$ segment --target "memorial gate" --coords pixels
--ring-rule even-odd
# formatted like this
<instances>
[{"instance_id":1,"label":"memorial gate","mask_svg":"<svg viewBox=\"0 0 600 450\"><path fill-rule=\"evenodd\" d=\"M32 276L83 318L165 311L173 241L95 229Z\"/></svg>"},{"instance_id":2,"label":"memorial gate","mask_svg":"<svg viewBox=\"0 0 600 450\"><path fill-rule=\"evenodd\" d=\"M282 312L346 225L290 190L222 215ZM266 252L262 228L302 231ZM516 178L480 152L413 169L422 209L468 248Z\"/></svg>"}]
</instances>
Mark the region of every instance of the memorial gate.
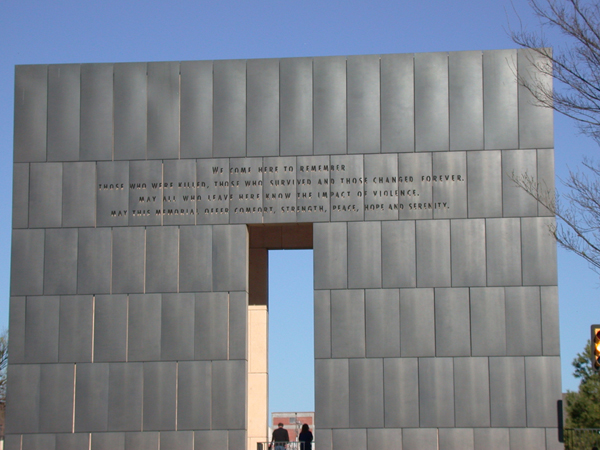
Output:
<instances>
[{"instance_id":1,"label":"memorial gate","mask_svg":"<svg viewBox=\"0 0 600 450\"><path fill-rule=\"evenodd\" d=\"M512 176L526 173L552 192L554 187L552 110L537 107L515 76L542 79L526 50L247 60L17 66L15 96L14 188L6 450L241 450L267 440L267 270L269 249L313 248L314 252L316 445L318 450L375 449L556 449L558 444L556 403L561 397L558 321L556 247L548 229L555 218L511 181Z\"/></svg>"}]
</instances>

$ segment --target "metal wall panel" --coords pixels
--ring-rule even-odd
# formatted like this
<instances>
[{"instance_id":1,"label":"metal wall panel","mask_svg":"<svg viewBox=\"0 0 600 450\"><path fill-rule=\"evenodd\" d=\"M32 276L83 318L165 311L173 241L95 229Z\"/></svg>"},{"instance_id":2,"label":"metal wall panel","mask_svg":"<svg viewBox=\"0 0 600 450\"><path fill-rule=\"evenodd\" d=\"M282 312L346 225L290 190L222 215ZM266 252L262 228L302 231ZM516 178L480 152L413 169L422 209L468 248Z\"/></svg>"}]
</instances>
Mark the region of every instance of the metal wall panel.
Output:
<instances>
[{"instance_id":1,"label":"metal wall panel","mask_svg":"<svg viewBox=\"0 0 600 450\"><path fill-rule=\"evenodd\" d=\"M225 292L213 293L196 294L195 321L195 359L202 360L208 360L227 359L228 341L228 325L229 321L228 312L228 294Z\"/></svg>"},{"instance_id":2,"label":"metal wall panel","mask_svg":"<svg viewBox=\"0 0 600 450\"><path fill-rule=\"evenodd\" d=\"M147 87L148 91L147 118L148 143L147 150L148 159L179 158L180 100L180 77L179 62L150 62L147 66Z\"/></svg>"},{"instance_id":3,"label":"metal wall panel","mask_svg":"<svg viewBox=\"0 0 600 450\"><path fill-rule=\"evenodd\" d=\"M59 301L59 297L47 297L27 297L26 302L25 331L25 363L47 363L58 362Z\"/></svg>"},{"instance_id":4,"label":"metal wall panel","mask_svg":"<svg viewBox=\"0 0 600 450\"><path fill-rule=\"evenodd\" d=\"M179 239L179 292L185 292L211 291L212 286L212 227L208 226L198 226L196 227L181 227Z\"/></svg>"},{"instance_id":5,"label":"metal wall panel","mask_svg":"<svg viewBox=\"0 0 600 450\"><path fill-rule=\"evenodd\" d=\"M400 289L400 308L401 356L405 357L410 356L435 356L434 305L434 289Z\"/></svg>"},{"instance_id":6,"label":"metal wall panel","mask_svg":"<svg viewBox=\"0 0 600 450\"><path fill-rule=\"evenodd\" d=\"M399 207L399 218L407 220L426 219L431 219L433 216L433 210L428 204L433 202L433 189L431 181L431 177L433 169L433 154L429 152L425 153L404 153L398 154L399 180L399 189L412 194L405 199L401 199ZM413 198L418 194L418 199Z\"/></svg>"},{"instance_id":7,"label":"metal wall panel","mask_svg":"<svg viewBox=\"0 0 600 450\"><path fill-rule=\"evenodd\" d=\"M77 432L107 431L108 421L108 402L109 380L109 363L95 363L93 364L77 364L77 371L75 401L75 421L74 430Z\"/></svg>"},{"instance_id":8,"label":"metal wall panel","mask_svg":"<svg viewBox=\"0 0 600 450\"><path fill-rule=\"evenodd\" d=\"M229 344L228 353L228 358L232 360L237 359L244 360L248 359L247 343L248 311L248 294L245 292L231 292L229 295L229 316L228 320L229 326L229 333L228 340Z\"/></svg>"},{"instance_id":9,"label":"metal wall panel","mask_svg":"<svg viewBox=\"0 0 600 450\"><path fill-rule=\"evenodd\" d=\"M23 435L22 446L22 450L55 450L56 446L56 440L54 434L35 434L31 435Z\"/></svg>"},{"instance_id":10,"label":"metal wall panel","mask_svg":"<svg viewBox=\"0 0 600 450\"><path fill-rule=\"evenodd\" d=\"M63 450L89 450L90 437L88 433L78 433L76 434L71 433L67 434L56 434L56 448Z\"/></svg>"},{"instance_id":11,"label":"metal wall panel","mask_svg":"<svg viewBox=\"0 0 600 450\"><path fill-rule=\"evenodd\" d=\"M333 448L354 449L367 449L367 429L360 429L352 428L350 429L332 429L332 444Z\"/></svg>"},{"instance_id":12,"label":"metal wall panel","mask_svg":"<svg viewBox=\"0 0 600 450\"><path fill-rule=\"evenodd\" d=\"M547 200L555 201L555 174L554 169L555 165L554 160L554 149L537 149L537 182L539 186L539 193L543 195ZM538 216L554 217L554 213L540 203L538 202Z\"/></svg>"},{"instance_id":13,"label":"metal wall panel","mask_svg":"<svg viewBox=\"0 0 600 450\"><path fill-rule=\"evenodd\" d=\"M191 431L165 431L160 433L160 450L193 450L194 437L194 433Z\"/></svg>"},{"instance_id":14,"label":"metal wall panel","mask_svg":"<svg viewBox=\"0 0 600 450\"><path fill-rule=\"evenodd\" d=\"M29 164L23 164L15 163L13 166L13 197L12 220L12 225L13 229L18 228L28 228L28 211L29 189Z\"/></svg>"},{"instance_id":15,"label":"metal wall panel","mask_svg":"<svg viewBox=\"0 0 600 450\"><path fill-rule=\"evenodd\" d=\"M545 428L546 434L546 450L564 450L564 445L558 441L558 428L556 427L554 428Z\"/></svg>"},{"instance_id":16,"label":"metal wall panel","mask_svg":"<svg viewBox=\"0 0 600 450\"><path fill-rule=\"evenodd\" d=\"M451 236L452 286L485 286L486 284L485 220L481 219L469 219L461 220L451 220Z\"/></svg>"},{"instance_id":17,"label":"metal wall panel","mask_svg":"<svg viewBox=\"0 0 600 450\"><path fill-rule=\"evenodd\" d=\"M314 154L347 154L347 100L346 57L321 57L313 59L313 96L314 104L313 108L314 116L313 128L314 132Z\"/></svg>"},{"instance_id":18,"label":"metal wall panel","mask_svg":"<svg viewBox=\"0 0 600 450\"><path fill-rule=\"evenodd\" d=\"M177 378L177 362L145 362L143 370L143 430L172 430L176 429L176 408L177 396L176 392Z\"/></svg>"},{"instance_id":19,"label":"metal wall panel","mask_svg":"<svg viewBox=\"0 0 600 450\"><path fill-rule=\"evenodd\" d=\"M194 333L195 311L195 297L193 293L187 294L162 294L162 301L161 328L161 360L190 360L194 359Z\"/></svg>"},{"instance_id":20,"label":"metal wall panel","mask_svg":"<svg viewBox=\"0 0 600 450\"><path fill-rule=\"evenodd\" d=\"M126 361L127 337L128 300L126 295L103 295L95 297L94 316L95 320L94 331L94 362L111 362Z\"/></svg>"},{"instance_id":21,"label":"metal wall panel","mask_svg":"<svg viewBox=\"0 0 600 450\"><path fill-rule=\"evenodd\" d=\"M384 358L384 383L385 413L384 415L386 428L419 427L419 401L418 378L418 358Z\"/></svg>"},{"instance_id":22,"label":"metal wall panel","mask_svg":"<svg viewBox=\"0 0 600 450\"><path fill-rule=\"evenodd\" d=\"M376 290L365 290L365 297L366 331L366 356L371 358L374 357L400 357L400 322L399 291L395 289L378 289Z\"/></svg>"},{"instance_id":23,"label":"metal wall panel","mask_svg":"<svg viewBox=\"0 0 600 450\"><path fill-rule=\"evenodd\" d=\"M489 359L490 385L490 395L491 427L522 427L526 426L526 405L523 400L525 397L525 366L523 357L493 357Z\"/></svg>"},{"instance_id":24,"label":"metal wall panel","mask_svg":"<svg viewBox=\"0 0 600 450\"><path fill-rule=\"evenodd\" d=\"M504 288L471 288L470 294L471 333L472 351L472 356L499 356L506 355L506 316L505 307ZM489 339L491 335L494 339Z\"/></svg>"},{"instance_id":25,"label":"metal wall panel","mask_svg":"<svg viewBox=\"0 0 600 450\"><path fill-rule=\"evenodd\" d=\"M218 158L220 159L201 160L197 160L197 180L202 180L197 193L197 208L200 214L196 216L196 221L198 225L204 224L229 223L230 201L233 197L233 193L230 194L230 159L226 158Z\"/></svg>"},{"instance_id":26,"label":"metal wall panel","mask_svg":"<svg viewBox=\"0 0 600 450\"><path fill-rule=\"evenodd\" d=\"M414 56L410 54L398 54L394 55L381 55L381 142L382 152L414 152Z\"/></svg>"},{"instance_id":27,"label":"metal wall panel","mask_svg":"<svg viewBox=\"0 0 600 450\"><path fill-rule=\"evenodd\" d=\"M517 53L517 61L519 77L521 77L518 88L519 106L518 110L519 126L519 148L553 148L554 143L553 110L549 108L541 107L524 83L533 83L536 89L545 89L552 90L553 79L551 73L551 63L541 56L535 50L519 49ZM545 73L544 70L549 70L550 74ZM543 66L543 70L536 69Z\"/></svg>"},{"instance_id":28,"label":"metal wall panel","mask_svg":"<svg viewBox=\"0 0 600 450\"><path fill-rule=\"evenodd\" d=\"M511 179L513 177L518 180L523 176L537 180L537 154L535 150L502 150L503 196L503 213L504 217L516 217L537 216L538 208L538 202L522 188L516 185L515 181Z\"/></svg>"},{"instance_id":29,"label":"metal wall panel","mask_svg":"<svg viewBox=\"0 0 600 450\"><path fill-rule=\"evenodd\" d=\"M177 402L178 413L177 428L181 430L195 430L210 429L211 423L211 361L185 361L178 364L178 404Z\"/></svg>"},{"instance_id":30,"label":"metal wall panel","mask_svg":"<svg viewBox=\"0 0 600 450\"><path fill-rule=\"evenodd\" d=\"M21 450L21 440L22 436L20 435L5 435L4 442L4 446L3 450Z\"/></svg>"},{"instance_id":31,"label":"metal wall panel","mask_svg":"<svg viewBox=\"0 0 600 450\"><path fill-rule=\"evenodd\" d=\"M415 100L415 131L416 151L440 151L449 149L449 114L448 81L448 53L429 53L415 54L414 58Z\"/></svg>"},{"instance_id":32,"label":"metal wall panel","mask_svg":"<svg viewBox=\"0 0 600 450\"><path fill-rule=\"evenodd\" d=\"M538 287L509 287L505 288L506 316L507 355L521 356L524 355L542 355L541 303L540 302L540 292Z\"/></svg>"},{"instance_id":33,"label":"metal wall panel","mask_svg":"<svg viewBox=\"0 0 600 450\"><path fill-rule=\"evenodd\" d=\"M438 430L434 429L410 428L408 429L403 429L402 450L437 450L438 446Z\"/></svg>"},{"instance_id":34,"label":"metal wall panel","mask_svg":"<svg viewBox=\"0 0 600 450\"><path fill-rule=\"evenodd\" d=\"M315 362L315 416L319 418L320 428L349 428L349 368L347 359L317 359Z\"/></svg>"},{"instance_id":35,"label":"metal wall panel","mask_svg":"<svg viewBox=\"0 0 600 450\"><path fill-rule=\"evenodd\" d=\"M113 151L113 103L114 99L113 86L113 64L81 64L81 85L80 137L79 159L85 161L112 160Z\"/></svg>"},{"instance_id":36,"label":"metal wall panel","mask_svg":"<svg viewBox=\"0 0 600 450\"><path fill-rule=\"evenodd\" d=\"M227 430L209 430L205 431L195 431L194 436L194 450L228 450L228 434Z\"/></svg>"},{"instance_id":37,"label":"metal wall panel","mask_svg":"<svg viewBox=\"0 0 600 450\"><path fill-rule=\"evenodd\" d=\"M197 205L197 191L196 160L165 160L163 163L163 204L165 205L162 219L164 225L179 225L188 224L192 225L196 223Z\"/></svg>"},{"instance_id":38,"label":"metal wall panel","mask_svg":"<svg viewBox=\"0 0 600 450\"><path fill-rule=\"evenodd\" d=\"M331 166L336 168L340 166L341 170L335 180L335 182L331 182L330 190L331 221L360 221L364 220L364 195L360 194L365 191L364 168L364 160L362 155L338 155L336 156L331 156ZM333 178L337 174L331 174Z\"/></svg>"},{"instance_id":39,"label":"metal wall panel","mask_svg":"<svg viewBox=\"0 0 600 450\"><path fill-rule=\"evenodd\" d=\"M62 227L94 227L96 219L96 194L97 190L96 179L96 167L95 163L90 162L88 163L67 163L63 165L62 214Z\"/></svg>"},{"instance_id":40,"label":"metal wall panel","mask_svg":"<svg viewBox=\"0 0 600 450\"><path fill-rule=\"evenodd\" d=\"M399 450L402 450L402 429L369 429L367 432L367 445L366 449L373 450L385 448L395 448Z\"/></svg>"},{"instance_id":41,"label":"metal wall panel","mask_svg":"<svg viewBox=\"0 0 600 450\"><path fill-rule=\"evenodd\" d=\"M474 429L446 428L439 429L439 448L447 450L474 450Z\"/></svg>"},{"instance_id":42,"label":"metal wall panel","mask_svg":"<svg viewBox=\"0 0 600 450\"><path fill-rule=\"evenodd\" d=\"M85 228L78 230L77 265L77 292L80 294L90 294L109 293L111 286L111 246L112 234L110 229L104 228Z\"/></svg>"},{"instance_id":43,"label":"metal wall panel","mask_svg":"<svg viewBox=\"0 0 600 450\"><path fill-rule=\"evenodd\" d=\"M213 61L188 61L180 63L181 89L180 101L181 105L180 120L180 131L181 135L180 150L181 158L206 158L212 156L213 132Z\"/></svg>"},{"instance_id":44,"label":"metal wall panel","mask_svg":"<svg viewBox=\"0 0 600 450\"><path fill-rule=\"evenodd\" d=\"M61 228L63 229L47 229L45 239L44 258L45 262L44 269L44 292L46 295L67 294L74 294L77 290L77 269L78 229Z\"/></svg>"},{"instance_id":45,"label":"metal wall panel","mask_svg":"<svg viewBox=\"0 0 600 450\"><path fill-rule=\"evenodd\" d=\"M437 219L440 218L467 218L467 184L466 179L467 173L466 156L466 152L444 152L433 154L433 174L431 177L433 188L433 217Z\"/></svg>"},{"instance_id":46,"label":"metal wall panel","mask_svg":"<svg viewBox=\"0 0 600 450\"><path fill-rule=\"evenodd\" d=\"M347 227L346 223L317 223L313 226L314 270L314 289L332 289L341 288L343 289L347 287Z\"/></svg>"},{"instance_id":47,"label":"metal wall panel","mask_svg":"<svg viewBox=\"0 0 600 450\"><path fill-rule=\"evenodd\" d=\"M560 356L559 327L558 292L557 286L540 287L541 301L541 314L542 336L542 349L545 356Z\"/></svg>"},{"instance_id":48,"label":"metal wall panel","mask_svg":"<svg viewBox=\"0 0 600 450\"><path fill-rule=\"evenodd\" d=\"M347 88L348 154L380 153L381 149L381 105L380 96L381 92L380 81L381 77L380 70L380 55L365 55L361 56L350 56L347 60Z\"/></svg>"},{"instance_id":49,"label":"metal wall panel","mask_svg":"<svg viewBox=\"0 0 600 450\"><path fill-rule=\"evenodd\" d=\"M556 405L558 400L562 399L560 357L525 357L525 382L527 413L527 427L552 427L557 425L557 410Z\"/></svg>"},{"instance_id":50,"label":"metal wall panel","mask_svg":"<svg viewBox=\"0 0 600 450\"><path fill-rule=\"evenodd\" d=\"M319 448L326 450L332 450L332 429L316 429L314 433L315 441L319 443Z\"/></svg>"},{"instance_id":51,"label":"metal wall panel","mask_svg":"<svg viewBox=\"0 0 600 450\"><path fill-rule=\"evenodd\" d=\"M474 432L474 438L475 450L509 450L509 428L478 428L473 430Z\"/></svg>"},{"instance_id":52,"label":"metal wall panel","mask_svg":"<svg viewBox=\"0 0 600 450\"><path fill-rule=\"evenodd\" d=\"M228 435L228 450L236 450L242 448L247 445L247 439L245 430L229 430Z\"/></svg>"},{"instance_id":53,"label":"metal wall panel","mask_svg":"<svg viewBox=\"0 0 600 450\"><path fill-rule=\"evenodd\" d=\"M453 358L441 358L419 358L419 388L420 422L421 427L455 427L454 408Z\"/></svg>"},{"instance_id":54,"label":"metal wall panel","mask_svg":"<svg viewBox=\"0 0 600 450\"><path fill-rule=\"evenodd\" d=\"M161 358L161 317L162 307L161 294L135 294L129 296L128 317L128 361L159 361Z\"/></svg>"},{"instance_id":55,"label":"metal wall panel","mask_svg":"<svg viewBox=\"0 0 600 450\"><path fill-rule=\"evenodd\" d=\"M98 190L97 193L97 203L96 226L124 226L128 225L128 220L131 213L129 206L129 161L118 161L116 162L97 162L96 165Z\"/></svg>"},{"instance_id":56,"label":"metal wall panel","mask_svg":"<svg viewBox=\"0 0 600 450\"><path fill-rule=\"evenodd\" d=\"M447 220L437 220L433 221L416 221L417 284L418 287L446 287L451 286L450 230L450 222Z\"/></svg>"},{"instance_id":57,"label":"metal wall panel","mask_svg":"<svg viewBox=\"0 0 600 450\"><path fill-rule=\"evenodd\" d=\"M523 270L523 285L556 285L558 281L557 278L557 255L556 242L553 236L549 230L555 226L555 218L521 218L522 244Z\"/></svg>"},{"instance_id":58,"label":"metal wall panel","mask_svg":"<svg viewBox=\"0 0 600 450\"><path fill-rule=\"evenodd\" d=\"M62 222L62 169L63 165L60 163L32 163L30 166L30 187L29 210L29 228L61 227Z\"/></svg>"},{"instance_id":59,"label":"metal wall panel","mask_svg":"<svg viewBox=\"0 0 600 450\"><path fill-rule=\"evenodd\" d=\"M91 437L91 450L125 450L125 433L94 433Z\"/></svg>"},{"instance_id":60,"label":"metal wall panel","mask_svg":"<svg viewBox=\"0 0 600 450\"><path fill-rule=\"evenodd\" d=\"M73 424L74 382L74 364L42 364L40 375L40 408L39 431L51 433L64 432L71 432Z\"/></svg>"},{"instance_id":61,"label":"metal wall panel","mask_svg":"<svg viewBox=\"0 0 600 450\"><path fill-rule=\"evenodd\" d=\"M449 52L449 111L450 133L450 150L475 150L482 149L484 145L483 134L483 58L481 51Z\"/></svg>"},{"instance_id":62,"label":"metal wall panel","mask_svg":"<svg viewBox=\"0 0 600 450\"><path fill-rule=\"evenodd\" d=\"M263 212L263 223L282 222L286 222L290 223L297 222L296 205L297 198L302 203L312 204L315 201L311 198L302 201L297 193L297 185L301 190L306 186L301 183L297 177L304 175L297 174L298 170L295 157L268 157L262 159L263 163ZM312 184L307 189L312 189Z\"/></svg>"},{"instance_id":63,"label":"metal wall panel","mask_svg":"<svg viewBox=\"0 0 600 450\"><path fill-rule=\"evenodd\" d=\"M454 358L454 381L455 403L455 418L457 427L490 427L490 394L488 358L480 357L473 357L471 358Z\"/></svg>"},{"instance_id":64,"label":"metal wall panel","mask_svg":"<svg viewBox=\"0 0 600 450\"><path fill-rule=\"evenodd\" d=\"M147 73L147 63L121 63L114 66L114 160L125 160L146 159L147 153Z\"/></svg>"},{"instance_id":65,"label":"metal wall panel","mask_svg":"<svg viewBox=\"0 0 600 450\"><path fill-rule=\"evenodd\" d=\"M296 204L298 213L296 216L298 222L321 222L330 220L330 193L331 177L340 169L334 166L330 166L330 156L302 156L297 158L296 169L298 174L296 180ZM317 191L316 198L312 193L314 190L313 186L322 186L323 191Z\"/></svg>"},{"instance_id":66,"label":"metal wall panel","mask_svg":"<svg viewBox=\"0 0 600 450\"><path fill-rule=\"evenodd\" d=\"M93 306L93 300L92 296L61 296L60 301L59 338L59 362L92 362L92 357Z\"/></svg>"},{"instance_id":67,"label":"metal wall panel","mask_svg":"<svg viewBox=\"0 0 600 450\"><path fill-rule=\"evenodd\" d=\"M242 157L246 155L246 60L224 60L213 62L213 69L213 157Z\"/></svg>"},{"instance_id":68,"label":"metal wall panel","mask_svg":"<svg viewBox=\"0 0 600 450\"><path fill-rule=\"evenodd\" d=\"M519 139L518 134L518 84L515 75L517 59L517 50L495 50L483 52L484 117L484 139L485 149L505 149L518 148Z\"/></svg>"},{"instance_id":69,"label":"metal wall panel","mask_svg":"<svg viewBox=\"0 0 600 450\"><path fill-rule=\"evenodd\" d=\"M261 223L263 214L260 208L263 206L262 200L263 196L262 178L262 159L258 158L237 158L235 159L229 159L230 171L230 190L231 194L229 198L230 212L229 219L230 223Z\"/></svg>"},{"instance_id":70,"label":"metal wall panel","mask_svg":"<svg viewBox=\"0 0 600 450\"><path fill-rule=\"evenodd\" d=\"M138 293L144 291L145 233L146 229L139 227L129 227L127 228L117 228L113 229L112 240L112 293Z\"/></svg>"},{"instance_id":71,"label":"metal wall panel","mask_svg":"<svg viewBox=\"0 0 600 450\"><path fill-rule=\"evenodd\" d=\"M179 228L175 226L169 226L167 227L149 227L146 231L146 273L145 292L177 292L178 276L179 244Z\"/></svg>"},{"instance_id":72,"label":"metal wall panel","mask_svg":"<svg viewBox=\"0 0 600 450\"><path fill-rule=\"evenodd\" d=\"M342 358L365 357L365 315L364 290L333 290L331 294L332 349L332 358Z\"/></svg>"},{"instance_id":73,"label":"metal wall panel","mask_svg":"<svg viewBox=\"0 0 600 450\"><path fill-rule=\"evenodd\" d=\"M416 280L415 221L395 221L381 223L382 231L382 245L381 249L382 257L382 283L383 287L416 287Z\"/></svg>"},{"instance_id":74,"label":"metal wall panel","mask_svg":"<svg viewBox=\"0 0 600 450\"><path fill-rule=\"evenodd\" d=\"M487 286L508 286L521 285L522 281L521 262L521 223L519 219L486 219L486 249L487 271Z\"/></svg>"},{"instance_id":75,"label":"metal wall panel","mask_svg":"<svg viewBox=\"0 0 600 450\"><path fill-rule=\"evenodd\" d=\"M142 424L143 382L143 363L113 363L109 365L108 424L108 431L132 431L141 430Z\"/></svg>"},{"instance_id":76,"label":"metal wall panel","mask_svg":"<svg viewBox=\"0 0 600 450\"><path fill-rule=\"evenodd\" d=\"M212 366L212 406L211 429L217 429L240 430L245 429L246 419L246 394L247 361L213 361Z\"/></svg>"},{"instance_id":77,"label":"metal wall panel","mask_svg":"<svg viewBox=\"0 0 600 450\"><path fill-rule=\"evenodd\" d=\"M359 428L384 427L384 397L383 384L384 380L383 363L383 359L379 358L361 358L348 360L349 370L349 406L350 414L349 423L351 428Z\"/></svg>"},{"instance_id":78,"label":"metal wall panel","mask_svg":"<svg viewBox=\"0 0 600 450\"><path fill-rule=\"evenodd\" d=\"M157 209L163 209L163 195L161 183L163 172L162 161L131 161L129 164L129 206L131 210L128 216L128 225L161 225L161 215L156 214L152 214Z\"/></svg>"},{"instance_id":79,"label":"metal wall panel","mask_svg":"<svg viewBox=\"0 0 600 450\"><path fill-rule=\"evenodd\" d=\"M7 434L16 433L35 433L39 432L40 372L40 365L36 364L17 365L11 362L7 370L7 375L8 385L6 401L6 414L5 431Z\"/></svg>"},{"instance_id":80,"label":"metal wall panel","mask_svg":"<svg viewBox=\"0 0 600 450\"><path fill-rule=\"evenodd\" d=\"M312 58L290 58L280 60L280 82L280 103L279 107L280 115L280 155L311 155L313 151L313 63Z\"/></svg>"},{"instance_id":81,"label":"metal wall panel","mask_svg":"<svg viewBox=\"0 0 600 450\"><path fill-rule=\"evenodd\" d=\"M212 258L213 280L212 285L214 291L241 291L247 289L247 276L248 248L247 226L243 225L213 225Z\"/></svg>"},{"instance_id":82,"label":"metal wall panel","mask_svg":"<svg viewBox=\"0 0 600 450\"><path fill-rule=\"evenodd\" d=\"M151 449L157 449L159 446L159 433L155 432L143 431L145 432L125 433L125 450Z\"/></svg>"},{"instance_id":83,"label":"metal wall panel","mask_svg":"<svg viewBox=\"0 0 600 450\"><path fill-rule=\"evenodd\" d=\"M367 184L374 183L365 190L365 220L398 220L398 205L401 197L407 194L412 196L413 192L398 189L398 159L396 154L376 154L364 156L364 173Z\"/></svg>"},{"instance_id":84,"label":"metal wall panel","mask_svg":"<svg viewBox=\"0 0 600 450\"><path fill-rule=\"evenodd\" d=\"M9 308L9 321L10 339L8 346L11 364L20 364L25 362L25 358L24 354L25 350L25 337L26 315L26 297L10 297Z\"/></svg>"},{"instance_id":85,"label":"metal wall panel","mask_svg":"<svg viewBox=\"0 0 600 450\"><path fill-rule=\"evenodd\" d=\"M47 98L48 66L44 65L24 65L15 67L15 105L14 128L14 162L46 161L47 123Z\"/></svg>"},{"instance_id":86,"label":"metal wall panel","mask_svg":"<svg viewBox=\"0 0 600 450\"><path fill-rule=\"evenodd\" d=\"M468 288L439 288L435 290L435 324L436 356L471 356L471 351L470 314L469 301L469 292Z\"/></svg>"},{"instance_id":87,"label":"metal wall panel","mask_svg":"<svg viewBox=\"0 0 600 450\"><path fill-rule=\"evenodd\" d=\"M247 156L279 156L279 59L257 59L247 61Z\"/></svg>"},{"instance_id":88,"label":"metal wall panel","mask_svg":"<svg viewBox=\"0 0 600 450\"><path fill-rule=\"evenodd\" d=\"M528 448L545 448L545 429L525 428L513 428L509 430L510 442L510 450L514 450Z\"/></svg>"},{"instance_id":89,"label":"metal wall panel","mask_svg":"<svg viewBox=\"0 0 600 450\"><path fill-rule=\"evenodd\" d=\"M487 151L475 151L467 153L467 180L468 215L470 218L479 217L502 217L502 184L501 151Z\"/></svg>"},{"instance_id":90,"label":"metal wall panel","mask_svg":"<svg viewBox=\"0 0 600 450\"><path fill-rule=\"evenodd\" d=\"M12 233L11 260L11 278L10 289L11 295L41 295L43 291L44 259L44 246L45 234L44 230L31 230L25 229L21 230L15 229Z\"/></svg>"},{"instance_id":91,"label":"metal wall panel","mask_svg":"<svg viewBox=\"0 0 600 450\"><path fill-rule=\"evenodd\" d=\"M48 109L47 114L48 118L47 139L47 161L75 161L79 159L80 111L80 64L75 64L48 65Z\"/></svg>"},{"instance_id":92,"label":"metal wall panel","mask_svg":"<svg viewBox=\"0 0 600 450\"><path fill-rule=\"evenodd\" d=\"M376 288L381 287L382 281L382 267L381 246L382 242L381 233L381 222L356 222L348 224L348 288Z\"/></svg>"},{"instance_id":93,"label":"metal wall panel","mask_svg":"<svg viewBox=\"0 0 600 450\"><path fill-rule=\"evenodd\" d=\"M331 358L331 312L330 291L326 290L325 291L317 290L314 293L314 358Z\"/></svg>"}]
</instances>

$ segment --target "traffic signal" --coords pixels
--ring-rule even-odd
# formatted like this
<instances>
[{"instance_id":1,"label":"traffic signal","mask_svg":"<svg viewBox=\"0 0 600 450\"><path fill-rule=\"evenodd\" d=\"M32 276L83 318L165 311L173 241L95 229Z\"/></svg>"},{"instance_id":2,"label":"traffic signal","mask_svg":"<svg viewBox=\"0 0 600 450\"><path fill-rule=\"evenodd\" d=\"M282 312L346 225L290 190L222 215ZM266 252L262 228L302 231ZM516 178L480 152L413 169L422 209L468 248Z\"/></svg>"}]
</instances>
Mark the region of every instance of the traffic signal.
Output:
<instances>
[{"instance_id":1,"label":"traffic signal","mask_svg":"<svg viewBox=\"0 0 600 450\"><path fill-rule=\"evenodd\" d=\"M600 324L591 326L592 360L592 366L595 371L600 371Z\"/></svg>"}]
</instances>

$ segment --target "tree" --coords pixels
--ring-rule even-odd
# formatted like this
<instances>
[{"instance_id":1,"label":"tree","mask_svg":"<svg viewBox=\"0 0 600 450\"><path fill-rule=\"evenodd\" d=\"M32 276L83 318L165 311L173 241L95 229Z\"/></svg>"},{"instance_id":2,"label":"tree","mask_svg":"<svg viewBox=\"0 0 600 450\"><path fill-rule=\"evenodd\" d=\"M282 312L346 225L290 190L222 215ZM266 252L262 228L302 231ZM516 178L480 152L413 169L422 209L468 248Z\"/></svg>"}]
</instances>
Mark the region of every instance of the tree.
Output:
<instances>
[{"instance_id":1,"label":"tree","mask_svg":"<svg viewBox=\"0 0 600 450\"><path fill-rule=\"evenodd\" d=\"M550 108L576 121L583 133L600 143L600 2L596 0L529 0L530 7L541 22L542 30L530 31L521 26L519 30L510 32L514 42L531 51L531 63L538 73L519 77L519 83L530 91L539 106ZM600 164L592 160L584 160L582 169L571 171L566 180L561 180L567 189L564 201L539 183L530 174L513 174L513 181L558 217L558 224L551 229L559 245L584 258L596 272L600 274ZM566 38L566 45L554 52L549 45L545 31L558 32ZM553 77L558 86L554 90L546 81L548 76Z\"/></svg>"},{"instance_id":2,"label":"tree","mask_svg":"<svg viewBox=\"0 0 600 450\"><path fill-rule=\"evenodd\" d=\"M0 434L4 436L5 413L6 391L8 356L8 330L4 330L0 335Z\"/></svg>"},{"instance_id":3,"label":"tree","mask_svg":"<svg viewBox=\"0 0 600 450\"><path fill-rule=\"evenodd\" d=\"M572 363L575 369L573 375L580 380L579 388L578 392L568 392L566 396L567 424L567 428L600 428L600 374L596 372L592 369L591 357L592 351L592 342L588 341L584 350L582 353L578 353Z\"/></svg>"}]
</instances>

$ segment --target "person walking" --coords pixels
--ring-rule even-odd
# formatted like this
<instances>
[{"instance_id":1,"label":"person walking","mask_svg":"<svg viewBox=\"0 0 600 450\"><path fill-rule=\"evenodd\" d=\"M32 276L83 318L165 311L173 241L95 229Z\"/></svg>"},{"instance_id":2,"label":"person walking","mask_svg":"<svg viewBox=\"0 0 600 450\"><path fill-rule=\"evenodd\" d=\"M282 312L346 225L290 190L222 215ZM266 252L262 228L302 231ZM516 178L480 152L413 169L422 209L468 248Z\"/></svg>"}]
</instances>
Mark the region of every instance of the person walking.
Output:
<instances>
[{"instance_id":1,"label":"person walking","mask_svg":"<svg viewBox=\"0 0 600 450\"><path fill-rule=\"evenodd\" d=\"M313 435L309 428L308 423L307 425L306 423L302 425L301 431L299 437L300 446L300 450L311 450L312 447Z\"/></svg>"},{"instance_id":2,"label":"person walking","mask_svg":"<svg viewBox=\"0 0 600 450\"><path fill-rule=\"evenodd\" d=\"M289 441L289 435L287 430L283 427L283 423L279 423L278 428L273 431L272 436L272 440L269 448L272 448L273 444L275 445L275 450L285 450L286 446Z\"/></svg>"}]
</instances>

